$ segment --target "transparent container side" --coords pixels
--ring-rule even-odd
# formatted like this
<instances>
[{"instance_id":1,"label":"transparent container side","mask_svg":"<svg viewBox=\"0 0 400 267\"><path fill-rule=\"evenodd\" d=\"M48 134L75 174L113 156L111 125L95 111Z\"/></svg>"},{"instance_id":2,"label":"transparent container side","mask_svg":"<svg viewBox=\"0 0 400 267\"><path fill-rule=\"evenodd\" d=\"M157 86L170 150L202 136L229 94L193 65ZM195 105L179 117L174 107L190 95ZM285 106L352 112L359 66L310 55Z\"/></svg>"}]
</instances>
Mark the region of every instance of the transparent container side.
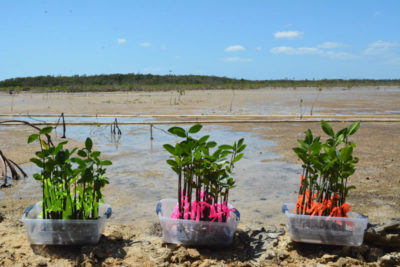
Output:
<instances>
[{"instance_id":1,"label":"transparent container side","mask_svg":"<svg viewBox=\"0 0 400 267\"><path fill-rule=\"evenodd\" d=\"M368 218L357 213L351 212L348 213L348 217L333 217L321 216L299 215L294 212L295 204L284 204L283 210L287 217L287 228L292 240L298 242L351 246L360 246L363 241L364 233L368 223Z\"/></svg>"},{"instance_id":2,"label":"transparent container side","mask_svg":"<svg viewBox=\"0 0 400 267\"><path fill-rule=\"evenodd\" d=\"M111 209L109 205L105 204L101 204L99 208L99 213L103 215L96 220L66 220L58 219L54 220L37 218L42 211L41 202L37 202L28 212L23 215L22 220L24 223L27 233L28 239L31 244L64 245L97 244L104 229L105 221L111 214Z\"/></svg>"},{"instance_id":3,"label":"transparent container side","mask_svg":"<svg viewBox=\"0 0 400 267\"><path fill-rule=\"evenodd\" d=\"M164 242L177 244L201 246L212 246L219 245L226 246L232 244L233 237L240 219L235 212L231 212L230 217L226 222L215 222L197 221L178 219L172 219L171 216L177 203L177 199L162 199L158 205L159 209L157 211L163 231L163 238ZM230 209L234 207L229 205Z\"/></svg>"}]
</instances>

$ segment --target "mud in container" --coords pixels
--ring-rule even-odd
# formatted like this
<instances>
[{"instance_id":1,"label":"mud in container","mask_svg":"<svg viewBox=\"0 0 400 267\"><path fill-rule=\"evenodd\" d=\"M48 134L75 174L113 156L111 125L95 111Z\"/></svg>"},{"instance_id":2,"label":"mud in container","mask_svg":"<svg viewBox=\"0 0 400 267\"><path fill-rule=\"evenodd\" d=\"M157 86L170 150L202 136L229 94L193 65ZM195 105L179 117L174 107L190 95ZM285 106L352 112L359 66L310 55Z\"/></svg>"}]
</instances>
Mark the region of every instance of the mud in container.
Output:
<instances>
[{"instance_id":1,"label":"mud in container","mask_svg":"<svg viewBox=\"0 0 400 267\"><path fill-rule=\"evenodd\" d=\"M286 226L292 240L298 242L335 245L352 246L359 246L363 243L364 233L368 224L368 217L353 212L349 212L346 217L333 217L321 216L299 215L294 212L295 204L284 204L282 207L282 212L286 214L287 218Z\"/></svg>"},{"instance_id":2,"label":"mud in container","mask_svg":"<svg viewBox=\"0 0 400 267\"><path fill-rule=\"evenodd\" d=\"M32 244L61 245L78 245L97 244L103 231L106 219L110 217L112 213L111 207L106 204L100 204L99 210L99 214L101 214L97 220L82 220L44 219L38 218L38 215L42 212L41 201L25 209L25 211L22 220L27 231L28 240Z\"/></svg>"},{"instance_id":3,"label":"mud in container","mask_svg":"<svg viewBox=\"0 0 400 267\"><path fill-rule=\"evenodd\" d=\"M236 210L231 212L227 222L220 222L198 221L171 218L171 216L177 203L177 199L163 199L157 204L156 211L158 215L162 229L163 240L167 243L180 244L194 246L227 246L232 243L233 237L240 219L240 213ZM229 208L234 208L230 205L228 205Z\"/></svg>"}]
</instances>

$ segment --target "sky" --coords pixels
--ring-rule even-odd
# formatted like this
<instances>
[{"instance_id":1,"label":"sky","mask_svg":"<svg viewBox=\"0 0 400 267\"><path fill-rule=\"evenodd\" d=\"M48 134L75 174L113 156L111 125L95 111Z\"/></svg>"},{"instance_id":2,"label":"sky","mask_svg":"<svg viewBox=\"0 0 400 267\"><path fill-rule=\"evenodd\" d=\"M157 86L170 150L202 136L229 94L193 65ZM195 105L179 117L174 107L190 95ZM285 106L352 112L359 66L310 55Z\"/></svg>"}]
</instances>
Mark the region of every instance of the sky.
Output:
<instances>
[{"instance_id":1,"label":"sky","mask_svg":"<svg viewBox=\"0 0 400 267\"><path fill-rule=\"evenodd\" d=\"M90 1L15 1L1 0L0 5L0 80L18 77L45 75L85 75L119 73L166 74L184 75L189 74L222 76L255 80L274 79L400 79L400 0L368 0L300 1L290 0L238 1L209 1L205 0L189 1L142 1L102 0Z\"/></svg>"}]
</instances>

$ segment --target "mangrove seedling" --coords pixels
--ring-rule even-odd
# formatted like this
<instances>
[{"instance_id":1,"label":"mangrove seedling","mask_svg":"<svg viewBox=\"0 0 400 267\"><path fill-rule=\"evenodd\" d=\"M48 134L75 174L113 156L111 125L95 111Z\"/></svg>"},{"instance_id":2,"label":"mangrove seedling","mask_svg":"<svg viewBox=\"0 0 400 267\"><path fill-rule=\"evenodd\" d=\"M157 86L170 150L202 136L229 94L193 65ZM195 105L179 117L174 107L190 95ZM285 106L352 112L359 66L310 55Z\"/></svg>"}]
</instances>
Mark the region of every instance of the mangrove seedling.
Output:
<instances>
[{"instance_id":1,"label":"mangrove seedling","mask_svg":"<svg viewBox=\"0 0 400 267\"><path fill-rule=\"evenodd\" d=\"M105 166L112 165L111 161L105 160L100 160L101 152L93 150L93 144L91 139L87 138L85 142L85 147L80 149L76 148L68 149L64 147L69 141L64 141L54 145L48 137L53 128L49 126L40 130L38 134L33 134L28 137L28 144L38 140L41 150L35 153L36 157L30 159L30 161L37 165L42 171L33 175L34 179L40 181L42 185L42 219L98 219L99 202L103 202L102 188L108 183L108 178L105 176L106 170Z\"/></svg>"},{"instance_id":2,"label":"mangrove seedling","mask_svg":"<svg viewBox=\"0 0 400 267\"><path fill-rule=\"evenodd\" d=\"M292 149L301 160L303 170L301 180L298 200L297 200L295 212L299 214L340 217L345 217L351 206L346 202L346 198L350 190L356 187L353 185L348 186L348 179L355 171L355 165L358 161L358 158L353 156L353 150L357 145L348 138L356 133L360 126L360 122L353 123L348 127L335 132L327 121L321 121L322 130L329 136L323 144L320 136L314 137L310 129L306 130L305 140L297 140L300 146Z\"/></svg>"},{"instance_id":3,"label":"mangrove seedling","mask_svg":"<svg viewBox=\"0 0 400 267\"><path fill-rule=\"evenodd\" d=\"M174 218L207 221L226 221L231 211L227 205L229 198L229 190L235 186L235 181L233 177L233 171L235 163L239 161L243 156L242 152L246 147L242 138L232 145L225 144L218 146L216 142L209 140L210 135L206 135L196 140L191 134L196 134L202 129L202 125L198 124L191 127L187 130L179 127L171 127L168 132L178 137L184 139L174 145L169 144L165 144L164 147L171 155L167 162L178 177L178 200L177 207L172 216Z\"/></svg>"}]
</instances>

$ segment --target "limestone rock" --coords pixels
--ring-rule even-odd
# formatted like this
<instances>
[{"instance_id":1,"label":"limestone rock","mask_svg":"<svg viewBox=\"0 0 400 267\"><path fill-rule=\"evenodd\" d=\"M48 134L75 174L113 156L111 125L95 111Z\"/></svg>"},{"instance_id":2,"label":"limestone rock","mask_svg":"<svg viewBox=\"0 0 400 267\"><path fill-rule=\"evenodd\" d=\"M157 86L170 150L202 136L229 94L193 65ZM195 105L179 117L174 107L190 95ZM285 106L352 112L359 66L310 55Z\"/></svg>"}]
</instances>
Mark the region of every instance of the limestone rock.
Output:
<instances>
[{"instance_id":1,"label":"limestone rock","mask_svg":"<svg viewBox=\"0 0 400 267\"><path fill-rule=\"evenodd\" d=\"M200 254L196 249L190 248L188 250L187 248L187 253L189 258L193 260L199 259L200 258Z\"/></svg>"},{"instance_id":2,"label":"limestone rock","mask_svg":"<svg viewBox=\"0 0 400 267\"><path fill-rule=\"evenodd\" d=\"M320 260L320 263L327 264L325 263L330 263L335 261L339 258L337 257L339 256L335 255L326 254L322 256Z\"/></svg>"},{"instance_id":3,"label":"limestone rock","mask_svg":"<svg viewBox=\"0 0 400 267\"><path fill-rule=\"evenodd\" d=\"M379 262L380 266L387 267L392 266L396 266L400 265L400 252L393 252L388 254L387 254L383 256L379 259Z\"/></svg>"},{"instance_id":4,"label":"limestone rock","mask_svg":"<svg viewBox=\"0 0 400 267\"><path fill-rule=\"evenodd\" d=\"M400 218L393 218L383 223L377 224L370 224L365 234L365 243L370 244L374 246L378 246L390 248L400 248Z\"/></svg>"}]
</instances>

